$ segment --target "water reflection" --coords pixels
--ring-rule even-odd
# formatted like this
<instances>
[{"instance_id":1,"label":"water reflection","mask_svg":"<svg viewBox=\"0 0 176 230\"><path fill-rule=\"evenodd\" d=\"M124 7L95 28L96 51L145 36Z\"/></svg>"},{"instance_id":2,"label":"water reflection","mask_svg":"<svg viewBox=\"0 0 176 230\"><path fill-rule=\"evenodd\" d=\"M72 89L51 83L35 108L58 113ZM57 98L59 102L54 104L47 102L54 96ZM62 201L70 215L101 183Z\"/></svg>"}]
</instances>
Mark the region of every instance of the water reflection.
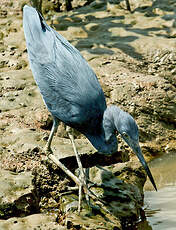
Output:
<instances>
[{"instance_id":1,"label":"water reflection","mask_svg":"<svg viewBox=\"0 0 176 230\"><path fill-rule=\"evenodd\" d=\"M145 194L145 203L146 207L145 211L147 219L151 225L153 230L175 230L176 228L176 186L169 185L161 189L156 193L151 191L146 191Z\"/></svg>"},{"instance_id":2,"label":"water reflection","mask_svg":"<svg viewBox=\"0 0 176 230\"><path fill-rule=\"evenodd\" d=\"M139 224L137 228L139 230L176 230L176 154L175 153L171 154L167 154L151 162L149 165L158 187L158 192L152 191L152 186L149 181L146 182L145 189L145 206L144 206L147 219L145 222Z\"/></svg>"},{"instance_id":3,"label":"water reflection","mask_svg":"<svg viewBox=\"0 0 176 230\"><path fill-rule=\"evenodd\" d=\"M171 153L173 154L166 154L161 157L154 160L149 164L149 168L150 167L155 180L157 185L158 189L160 189L167 186L176 186L176 153ZM153 190L153 188L149 180L147 180L147 181L144 188L145 191Z\"/></svg>"}]
</instances>

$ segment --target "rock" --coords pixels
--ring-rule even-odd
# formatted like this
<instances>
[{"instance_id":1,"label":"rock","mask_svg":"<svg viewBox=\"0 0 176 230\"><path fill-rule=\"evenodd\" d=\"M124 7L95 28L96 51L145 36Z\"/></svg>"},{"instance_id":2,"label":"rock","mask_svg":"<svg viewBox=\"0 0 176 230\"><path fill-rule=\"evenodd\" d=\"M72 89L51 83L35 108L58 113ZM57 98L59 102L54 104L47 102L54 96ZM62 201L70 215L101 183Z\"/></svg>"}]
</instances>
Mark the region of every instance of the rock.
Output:
<instances>
[{"instance_id":1,"label":"rock","mask_svg":"<svg viewBox=\"0 0 176 230\"><path fill-rule=\"evenodd\" d=\"M31 183L31 173L25 173L17 174L4 170L0 170L1 177L0 188L0 218L3 219L8 219L9 217L30 215L30 214L38 212L38 202L37 198L32 191L33 187Z\"/></svg>"},{"instance_id":2,"label":"rock","mask_svg":"<svg viewBox=\"0 0 176 230\"><path fill-rule=\"evenodd\" d=\"M156 7L156 8L153 9L153 13L157 15L161 15L161 16L165 15L165 12L161 9Z\"/></svg>"},{"instance_id":3,"label":"rock","mask_svg":"<svg viewBox=\"0 0 176 230\"><path fill-rule=\"evenodd\" d=\"M49 214L34 214L24 217L17 218L17 217L10 218L7 220L0 220L0 229L2 230L6 230L6 229L10 230L15 229L27 229L34 230L38 229L47 230L66 230L66 227L64 227L60 225L55 221L56 219L57 218L53 215Z\"/></svg>"},{"instance_id":4,"label":"rock","mask_svg":"<svg viewBox=\"0 0 176 230\"><path fill-rule=\"evenodd\" d=\"M0 18L6 18L8 13L7 10L0 10Z\"/></svg>"},{"instance_id":5,"label":"rock","mask_svg":"<svg viewBox=\"0 0 176 230\"><path fill-rule=\"evenodd\" d=\"M16 71L17 70L24 68L28 65L26 61L24 60L20 60L15 67Z\"/></svg>"},{"instance_id":6,"label":"rock","mask_svg":"<svg viewBox=\"0 0 176 230\"><path fill-rule=\"evenodd\" d=\"M35 116L34 122L35 121L37 121L37 125L46 130L49 129L50 131L52 126L53 120L53 119L51 115L47 110L48 109L44 108L42 109L37 109L34 114L34 110L33 113Z\"/></svg>"},{"instance_id":7,"label":"rock","mask_svg":"<svg viewBox=\"0 0 176 230\"><path fill-rule=\"evenodd\" d=\"M0 68L2 68L6 67L7 64L6 61L1 61L0 64Z\"/></svg>"},{"instance_id":8,"label":"rock","mask_svg":"<svg viewBox=\"0 0 176 230\"><path fill-rule=\"evenodd\" d=\"M116 15L117 14L117 10L121 8L122 7L126 8L124 7L126 7L123 3L123 6L121 2L121 4L115 3L113 4L108 1L107 4L107 12L109 12L113 15Z\"/></svg>"},{"instance_id":9,"label":"rock","mask_svg":"<svg viewBox=\"0 0 176 230\"><path fill-rule=\"evenodd\" d=\"M97 184L91 186L91 191L97 195L102 202L97 200L96 198L90 200L91 204L89 208L83 196L81 215L79 216L77 212L78 200L78 191L72 191L68 190L69 186L73 187L74 185L73 181L69 178L59 169L54 165L48 162L35 169L33 173L34 175L33 184L40 200L40 210L52 209L51 208L53 204L55 209L58 214L58 222L63 225L75 228L78 226L82 229L96 229L101 226L107 229L120 229L129 224L134 224L135 222L141 214L143 202L143 188L146 178L145 174L139 165L135 163L125 164L115 164L101 168L93 167L90 170L90 181ZM73 166L69 166L73 170L74 172ZM52 203L54 199L56 203Z\"/></svg>"},{"instance_id":10,"label":"rock","mask_svg":"<svg viewBox=\"0 0 176 230\"><path fill-rule=\"evenodd\" d=\"M103 7L105 7L105 5L104 1L98 0L94 1L90 4L90 7L95 9L99 9Z\"/></svg>"},{"instance_id":11,"label":"rock","mask_svg":"<svg viewBox=\"0 0 176 230\"><path fill-rule=\"evenodd\" d=\"M0 32L0 40L3 40L4 34L3 32Z\"/></svg>"},{"instance_id":12,"label":"rock","mask_svg":"<svg viewBox=\"0 0 176 230\"><path fill-rule=\"evenodd\" d=\"M5 155L1 157L1 167L4 169L9 170L13 172L18 173L27 171L31 170L40 165L40 157L42 154L42 150L38 147L31 143L32 144L28 144L26 143L20 148L18 148L18 153L14 154L14 151L12 155L10 152L7 156Z\"/></svg>"}]
</instances>

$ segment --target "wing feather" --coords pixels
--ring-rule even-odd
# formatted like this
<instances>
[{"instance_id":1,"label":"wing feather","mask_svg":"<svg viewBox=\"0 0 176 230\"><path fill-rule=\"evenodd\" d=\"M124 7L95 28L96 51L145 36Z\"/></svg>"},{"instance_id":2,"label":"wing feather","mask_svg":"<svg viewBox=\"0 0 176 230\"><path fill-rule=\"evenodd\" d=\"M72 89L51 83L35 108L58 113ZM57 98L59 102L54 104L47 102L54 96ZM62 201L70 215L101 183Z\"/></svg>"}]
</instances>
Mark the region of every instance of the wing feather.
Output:
<instances>
[{"instance_id":1,"label":"wing feather","mask_svg":"<svg viewBox=\"0 0 176 230\"><path fill-rule=\"evenodd\" d=\"M99 119L102 118L104 110L106 109L106 104L103 92L95 74L78 50L74 47L63 37L50 27L47 24L44 30L45 23L43 18L39 16L36 10L33 13L33 22L27 22L24 15L24 28L31 68L35 79L42 95L45 103L51 113L59 119L71 126L80 129L88 128L87 125L91 128L100 122ZM34 26L38 38L35 38L35 34L32 32Z\"/></svg>"}]
</instances>

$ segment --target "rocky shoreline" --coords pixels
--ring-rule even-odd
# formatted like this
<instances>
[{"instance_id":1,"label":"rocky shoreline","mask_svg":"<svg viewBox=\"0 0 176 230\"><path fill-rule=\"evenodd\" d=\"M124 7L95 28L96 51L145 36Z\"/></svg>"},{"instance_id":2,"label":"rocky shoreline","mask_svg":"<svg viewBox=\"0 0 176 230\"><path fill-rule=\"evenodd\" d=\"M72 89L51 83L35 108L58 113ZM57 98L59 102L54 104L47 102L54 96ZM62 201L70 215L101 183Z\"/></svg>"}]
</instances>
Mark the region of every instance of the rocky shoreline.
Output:
<instances>
[{"instance_id":1,"label":"rocky shoreline","mask_svg":"<svg viewBox=\"0 0 176 230\"><path fill-rule=\"evenodd\" d=\"M129 229L141 218L146 218L142 211L143 199L143 188L146 178L144 171L131 151L118 136L119 146L119 158L111 162L107 160L107 165L103 165L101 169L94 166L90 169L90 180L99 184L101 186L91 188L107 203L102 205L91 199L92 207L88 210L86 202L83 202L82 214L78 216L76 211L77 201L77 191L67 194L66 187L70 184L74 186L73 182L68 178L50 162L45 160L42 151L48 137L52 124L52 120L43 103L29 68L22 26L22 7L27 1L18 2L11 0L4 0L0 8L0 129L1 183L0 220L0 229L13 229L21 227L23 229ZM107 5L104 1L96 1L83 7L75 7L74 11L64 12L57 12L53 9L45 12L45 16L50 24L79 49L96 73L104 91L108 104L115 104L127 111L135 118L140 128L140 140L143 153L146 159L150 160L161 155L176 151L176 73L175 62L176 58L175 45L175 4L170 4L165 0L160 3L141 0L137 4L134 0L131 6L135 10L132 15L124 9L123 2L119 5L109 1ZM72 145L66 135L64 124L59 129L53 143L53 152L60 158L66 158L73 157ZM100 160L90 143L81 135L75 131L76 143L81 154L95 155L95 161ZM79 5L87 2L80 1ZM77 174L76 167L73 171Z\"/></svg>"}]
</instances>

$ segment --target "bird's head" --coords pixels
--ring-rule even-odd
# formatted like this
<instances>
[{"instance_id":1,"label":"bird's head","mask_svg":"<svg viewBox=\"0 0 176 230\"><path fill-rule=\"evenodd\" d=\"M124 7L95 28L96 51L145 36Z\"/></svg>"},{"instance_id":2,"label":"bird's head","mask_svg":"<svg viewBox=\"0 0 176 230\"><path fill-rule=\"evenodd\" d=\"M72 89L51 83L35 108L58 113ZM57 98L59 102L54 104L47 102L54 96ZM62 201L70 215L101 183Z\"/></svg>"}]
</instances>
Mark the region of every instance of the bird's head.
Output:
<instances>
[{"instance_id":1,"label":"bird's head","mask_svg":"<svg viewBox=\"0 0 176 230\"><path fill-rule=\"evenodd\" d=\"M109 129L107 129L106 136L108 136L108 134L112 133L112 130L118 131L116 132L121 135L122 139L124 140L137 156L144 168L149 178L155 189L156 190L157 190L153 177L143 156L142 153L139 143L139 134L138 127L133 117L128 113L122 110L116 106L110 106L108 110L110 111L107 113L109 116L109 120L106 115L106 117L107 121L108 119L110 123L111 122L111 132L110 131Z\"/></svg>"},{"instance_id":2,"label":"bird's head","mask_svg":"<svg viewBox=\"0 0 176 230\"><path fill-rule=\"evenodd\" d=\"M119 116L117 120L115 120L115 126L118 132L121 136L124 141L128 144L135 153L137 153L137 150L139 146L139 136L138 127L135 121L131 115L121 110L119 114Z\"/></svg>"}]
</instances>

